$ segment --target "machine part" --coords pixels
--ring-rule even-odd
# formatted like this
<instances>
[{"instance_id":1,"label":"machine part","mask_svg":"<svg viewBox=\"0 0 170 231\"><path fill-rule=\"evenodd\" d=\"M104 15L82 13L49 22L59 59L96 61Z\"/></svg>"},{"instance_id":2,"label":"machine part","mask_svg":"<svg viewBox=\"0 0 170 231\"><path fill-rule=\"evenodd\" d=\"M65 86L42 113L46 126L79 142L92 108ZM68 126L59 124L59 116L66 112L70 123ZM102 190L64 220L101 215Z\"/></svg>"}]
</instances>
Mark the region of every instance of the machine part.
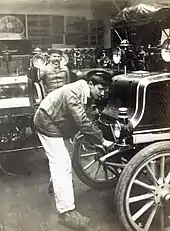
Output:
<instances>
[{"instance_id":1,"label":"machine part","mask_svg":"<svg viewBox=\"0 0 170 231\"><path fill-rule=\"evenodd\" d=\"M26 128L28 125L30 121L30 119L26 116L20 116L6 115L5 117L1 117L0 122L0 131L1 129L0 138L0 151L3 150L1 151L9 150L20 147L24 140L25 140L26 132Z\"/></svg>"},{"instance_id":2,"label":"machine part","mask_svg":"<svg viewBox=\"0 0 170 231\"><path fill-rule=\"evenodd\" d=\"M114 131L114 135L117 139L120 138L121 134L121 126L119 122L120 121L116 121L114 126L113 133Z\"/></svg>"},{"instance_id":3,"label":"machine part","mask_svg":"<svg viewBox=\"0 0 170 231\"><path fill-rule=\"evenodd\" d=\"M170 38L168 38L163 42L161 52L162 57L165 62L170 62Z\"/></svg>"},{"instance_id":4,"label":"machine part","mask_svg":"<svg viewBox=\"0 0 170 231\"><path fill-rule=\"evenodd\" d=\"M82 135L74 140L72 158L73 168L76 174L81 181L85 184L95 189L100 189L113 188L116 184L120 173L119 169L123 166L120 162L116 162L117 159L120 160L119 151L113 151L110 155L103 152L101 148L97 148L93 145L85 141L84 136ZM112 164L113 160L112 160L106 164L105 165L105 160L108 158L112 158L113 154L117 154L116 157L113 157L116 163ZM104 157L103 162L99 159L103 157L102 156Z\"/></svg>"},{"instance_id":5,"label":"machine part","mask_svg":"<svg viewBox=\"0 0 170 231\"><path fill-rule=\"evenodd\" d=\"M119 64L121 61L122 56L122 52L120 48L118 46L114 51L113 49L113 53L112 57L114 64Z\"/></svg>"},{"instance_id":6,"label":"machine part","mask_svg":"<svg viewBox=\"0 0 170 231\"><path fill-rule=\"evenodd\" d=\"M44 68L47 63L47 57L41 53L37 53L37 54L33 56L32 61L32 63L33 67L40 68Z\"/></svg>"},{"instance_id":7,"label":"machine part","mask_svg":"<svg viewBox=\"0 0 170 231\"><path fill-rule=\"evenodd\" d=\"M169 217L168 205L170 201L170 141L164 141L151 144L138 152L128 163L124 169L120 177L116 188L115 197L115 201L117 206L117 210L118 216L121 222L128 231L150 231L155 230L164 231L168 225L168 221L165 219Z\"/></svg>"},{"instance_id":8,"label":"machine part","mask_svg":"<svg viewBox=\"0 0 170 231\"><path fill-rule=\"evenodd\" d=\"M120 144L128 145L129 141L131 144L132 140L132 135L133 129L129 119L128 113L128 109L124 107L122 107L118 109L118 113L117 120L115 122L114 126L112 130L113 134L116 139L116 142Z\"/></svg>"}]
</instances>

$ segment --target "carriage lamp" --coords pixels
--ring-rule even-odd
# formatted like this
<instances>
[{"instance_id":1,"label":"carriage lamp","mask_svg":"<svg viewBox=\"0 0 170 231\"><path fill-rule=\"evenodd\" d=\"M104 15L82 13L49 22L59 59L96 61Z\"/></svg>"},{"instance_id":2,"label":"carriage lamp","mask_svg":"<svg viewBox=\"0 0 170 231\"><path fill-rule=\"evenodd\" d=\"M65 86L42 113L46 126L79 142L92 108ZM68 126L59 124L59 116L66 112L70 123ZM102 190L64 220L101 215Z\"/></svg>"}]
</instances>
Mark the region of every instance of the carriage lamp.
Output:
<instances>
[{"instance_id":1,"label":"carriage lamp","mask_svg":"<svg viewBox=\"0 0 170 231\"><path fill-rule=\"evenodd\" d=\"M121 132L121 126L118 120L117 120L114 127L114 134L117 139L120 138Z\"/></svg>"},{"instance_id":2,"label":"carriage lamp","mask_svg":"<svg viewBox=\"0 0 170 231\"><path fill-rule=\"evenodd\" d=\"M113 49L113 53L112 57L114 64L119 64L121 62L122 52L120 48L118 46L114 51Z\"/></svg>"},{"instance_id":3,"label":"carriage lamp","mask_svg":"<svg viewBox=\"0 0 170 231\"><path fill-rule=\"evenodd\" d=\"M118 116L113 129L114 135L118 142L121 143L126 144L129 137L131 137L132 132L132 128L131 124L129 120L128 111L128 109L124 107L118 109Z\"/></svg>"},{"instance_id":4,"label":"carriage lamp","mask_svg":"<svg viewBox=\"0 0 170 231\"><path fill-rule=\"evenodd\" d=\"M45 55L43 54L36 54L32 57L32 61L31 59L33 67L36 67L38 70L38 68L42 68L46 65L47 61L47 59Z\"/></svg>"}]
</instances>

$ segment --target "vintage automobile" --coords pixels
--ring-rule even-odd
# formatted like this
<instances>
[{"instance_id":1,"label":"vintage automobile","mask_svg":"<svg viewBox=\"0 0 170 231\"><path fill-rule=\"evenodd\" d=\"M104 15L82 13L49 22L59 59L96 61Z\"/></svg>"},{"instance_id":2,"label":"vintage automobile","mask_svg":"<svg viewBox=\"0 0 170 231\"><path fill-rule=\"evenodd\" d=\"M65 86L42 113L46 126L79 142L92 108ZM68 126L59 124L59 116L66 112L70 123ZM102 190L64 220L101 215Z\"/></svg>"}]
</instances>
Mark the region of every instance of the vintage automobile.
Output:
<instances>
[{"instance_id":1,"label":"vintage automobile","mask_svg":"<svg viewBox=\"0 0 170 231\"><path fill-rule=\"evenodd\" d=\"M1 129L0 138L0 154L4 154L6 153L33 149L42 147L35 132L33 122L33 117L38 106L46 94L43 84L39 79L39 70L48 63L48 56L47 52L42 52L40 48L32 49L31 42L19 33L0 33L0 131ZM65 65L68 61L66 56L63 56L61 64Z\"/></svg>"},{"instance_id":2,"label":"vintage automobile","mask_svg":"<svg viewBox=\"0 0 170 231\"><path fill-rule=\"evenodd\" d=\"M35 111L35 100L33 92L33 81L29 78L29 74L30 60L32 50L31 46L30 41L21 35L16 33L2 33L0 36L0 131L1 129L0 138L0 153L4 154L10 150L16 149L24 146L24 141L27 127L32 127L32 117Z\"/></svg>"},{"instance_id":3,"label":"vintage automobile","mask_svg":"<svg viewBox=\"0 0 170 231\"><path fill-rule=\"evenodd\" d=\"M135 230L140 231L148 230L163 231L169 226L170 176L170 80L169 64L170 60L170 35L169 30L170 8L140 4L134 7L126 8L110 21L114 30L121 42L115 46L113 52L114 69L117 68L116 75L114 76L108 98L97 110L94 106L91 113L96 125L100 127L106 139L113 141L113 145L107 149L101 146L91 145L81 133L77 134L74 140L72 157L74 170L82 182L91 187L98 189L115 188L115 202L117 206L117 215L127 231ZM48 59L39 51L32 57L30 42L18 34L0 34L0 126L1 130L0 137L0 154L16 151L32 149L41 146L35 134L32 120L36 109L44 96L43 87L38 81L39 75L39 65L44 65Z\"/></svg>"},{"instance_id":4,"label":"vintage automobile","mask_svg":"<svg viewBox=\"0 0 170 231\"><path fill-rule=\"evenodd\" d=\"M117 207L117 213L120 220L126 230L146 231L157 230L161 231L168 230L170 213L169 209L170 195L170 72L169 68L170 54L170 35L169 31L170 25L170 8L166 7L139 4L137 6L126 8L115 17L111 21L113 29L119 34L120 42L119 46L115 46L114 55L115 64L125 72L123 74L115 75L112 79L112 84L106 105L99 113L98 120L95 116L95 125L100 127L105 138L113 142L113 146L107 149L101 146L95 146L90 143L83 134L78 133L74 140L73 155L73 165L75 172L81 181L87 185L95 189L103 189L110 188L115 189L115 203Z\"/></svg>"}]
</instances>

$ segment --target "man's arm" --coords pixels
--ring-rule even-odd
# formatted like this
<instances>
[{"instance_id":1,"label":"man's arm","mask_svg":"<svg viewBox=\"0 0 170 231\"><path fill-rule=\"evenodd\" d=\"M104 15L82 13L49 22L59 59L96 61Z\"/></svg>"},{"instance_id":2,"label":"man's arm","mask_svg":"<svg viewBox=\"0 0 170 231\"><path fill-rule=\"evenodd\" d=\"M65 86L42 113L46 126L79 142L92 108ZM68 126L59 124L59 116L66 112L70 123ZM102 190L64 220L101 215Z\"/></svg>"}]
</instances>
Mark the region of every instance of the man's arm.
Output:
<instances>
[{"instance_id":1,"label":"man's arm","mask_svg":"<svg viewBox=\"0 0 170 231\"><path fill-rule=\"evenodd\" d=\"M81 102L78 98L76 94L70 90L68 90L66 96L66 102L69 112L82 133L86 136L89 141L95 144L102 144L104 140L102 134L102 132L94 126L91 120L89 120L85 111L85 109Z\"/></svg>"}]
</instances>

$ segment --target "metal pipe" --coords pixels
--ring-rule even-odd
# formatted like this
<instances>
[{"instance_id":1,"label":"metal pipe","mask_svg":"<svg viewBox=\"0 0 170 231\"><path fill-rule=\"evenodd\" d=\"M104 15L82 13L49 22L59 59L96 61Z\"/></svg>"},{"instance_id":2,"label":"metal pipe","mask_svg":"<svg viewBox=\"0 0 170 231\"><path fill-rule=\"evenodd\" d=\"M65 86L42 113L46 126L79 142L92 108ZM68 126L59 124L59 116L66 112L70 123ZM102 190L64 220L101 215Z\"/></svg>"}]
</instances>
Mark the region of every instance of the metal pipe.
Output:
<instances>
[{"instance_id":1,"label":"metal pipe","mask_svg":"<svg viewBox=\"0 0 170 231\"><path fill-rule=\"evenodd\" d=\"M116 163L105 162L105 165L109 165L110 166L123 168L127 165L126 164L122 164Z\"/></svg>"},{"instance_id":2,"label":"metal pipe","mask_svg":"<svg viewBox=\"0 0 170 231\"><path fill-rule=\"evenodd\" d=\"M125 146L127 147L122 147L107 154L101 157L100 156L100 161L103 162L108 158L113 156L123 151L131 149L133 149L129 146Z\"/></svg>"},{"instance_id":3,"label":"metal pipe","mask_svg":"<svg viewBox=\"0 0 170 231\"><path fill-rule=\"evenodd\" d=\"M33 147L28 147L17 149L6 150L0 151L0 155L3 154L13 152L25 151L30 150L39 149L44 147L42 146L35 146Z\"/></svg>"}]
</instances>

